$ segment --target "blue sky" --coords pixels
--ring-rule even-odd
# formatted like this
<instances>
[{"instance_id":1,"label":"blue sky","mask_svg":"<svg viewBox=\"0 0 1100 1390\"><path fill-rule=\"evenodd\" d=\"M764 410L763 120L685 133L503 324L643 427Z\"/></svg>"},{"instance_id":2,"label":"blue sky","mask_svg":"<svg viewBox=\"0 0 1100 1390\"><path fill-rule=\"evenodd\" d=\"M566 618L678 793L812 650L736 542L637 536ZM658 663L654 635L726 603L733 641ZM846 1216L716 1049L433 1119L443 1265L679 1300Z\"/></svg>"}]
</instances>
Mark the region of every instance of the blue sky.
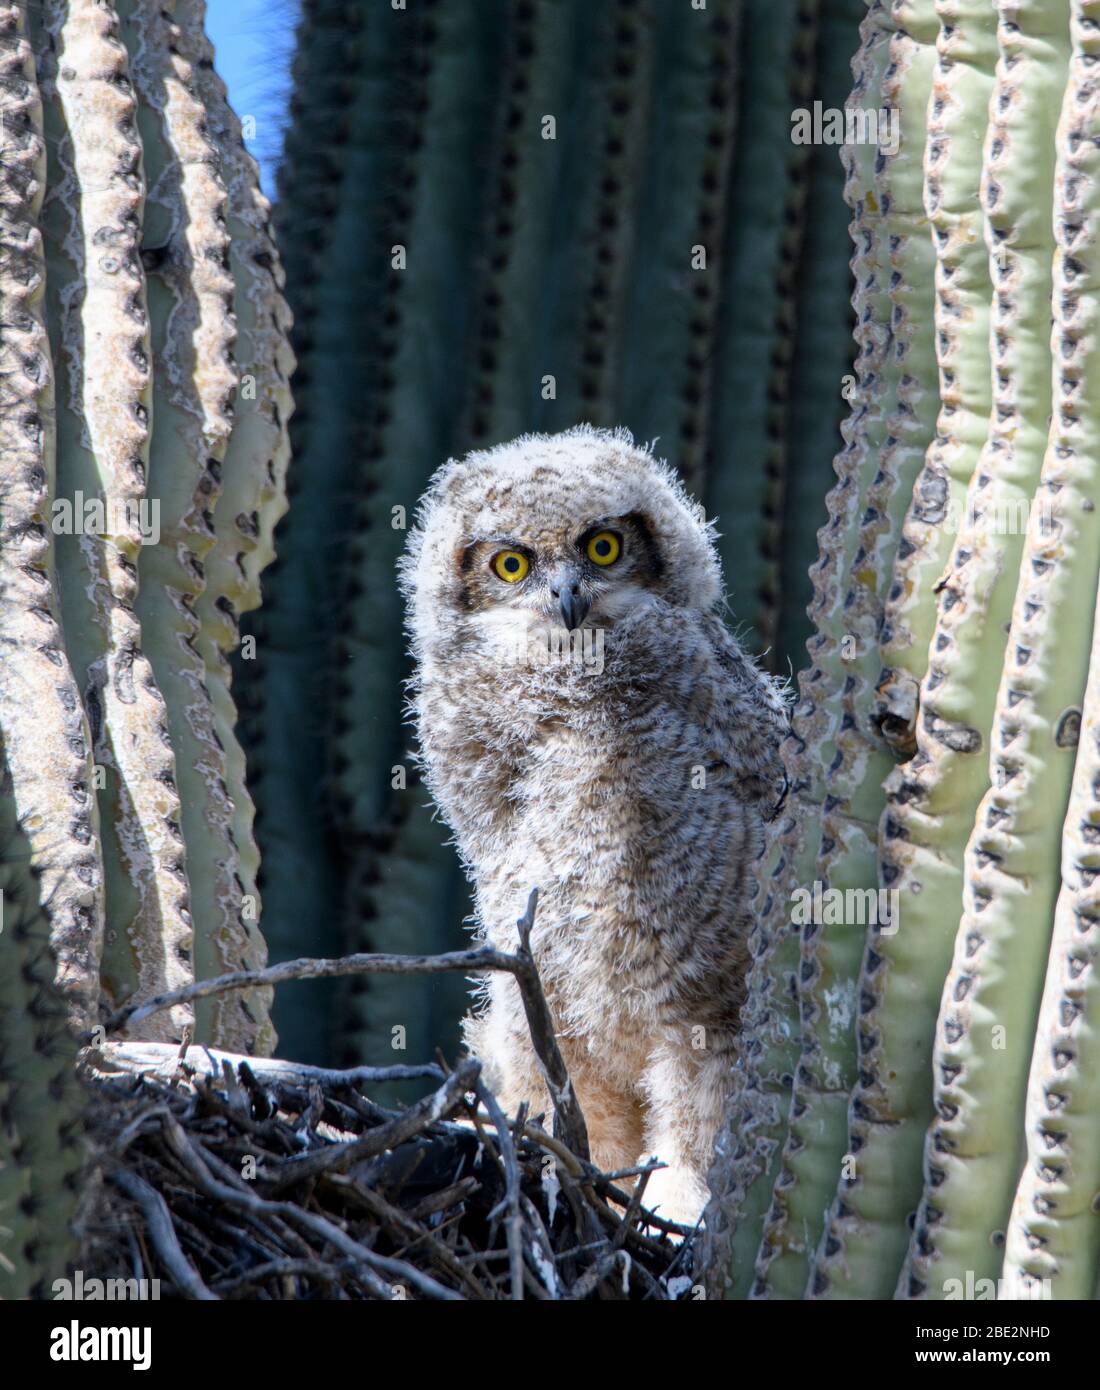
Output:
<instances>
[{"instance_id":1,"label":"blue sky","mask_svg":"<svg viewBox=\"0 0 1100 1390\"><path fill-rule=\"evenodd\" d=\"M240 118L253 117L256 133L246 140L249 150L260 162L264 189L270 198L275 196L274 175L281 143L289 84L289 69L297 11L296 0L207 0L207 32L215 46L216 67L228 87L230 101ZM252 128L246 125L246 137Z\"/></svg>"}]
</instances>

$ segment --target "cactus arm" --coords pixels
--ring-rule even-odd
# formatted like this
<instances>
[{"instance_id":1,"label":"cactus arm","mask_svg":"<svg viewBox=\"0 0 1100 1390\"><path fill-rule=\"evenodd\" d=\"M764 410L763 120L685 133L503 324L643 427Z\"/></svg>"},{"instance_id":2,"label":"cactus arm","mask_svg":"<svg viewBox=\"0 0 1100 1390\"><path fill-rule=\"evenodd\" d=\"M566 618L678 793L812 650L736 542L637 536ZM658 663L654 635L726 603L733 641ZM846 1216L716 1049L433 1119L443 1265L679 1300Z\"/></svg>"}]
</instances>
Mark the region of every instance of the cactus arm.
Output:
<instances>
[{"instance_id":1,"label":"cactus arm","mask_svg":"<svg viewBox=\"0 0 1100 1390\"><path fill-rule=\"evenodd\" d=\"M290 122L280 170L276 216L293 317L295 411L288 428L295 461L288 480L293 503L278 529L278 558L264 577L264 606L242 616L241 629L254 655L234 657L234 683L257 814L256 830L262 851L263 929L273 959L289 958L301 950L300 923L312 921L311 949L330 956L341 951L339 863L323 775L330 707L326 674L341 607L329 598L340 585L341 531L329 546L315 543L354 495L353 475L361 449L357 411L370 412L372 385L363 368L376 334L384 247L376 189L394 182L394 76L383 76L387 51L379 41L390 23L403 25L409 17L380 6L350 29L344 0L313 0L303 6L297 34ZM317 1019L332 1015L332 994L323 982L306 982L276 997L275 1014L285 1055L322 1062L332 1055L317 1046ZM339 201L342 189L354 190L359 196ZM346 383L349 364L355 374L352 388Z\"/></svg>"},{"instance_id":2,"label":"cactus arm","mask_svg":"<svg viewBox=\"0 0 1100 1390\"><path fill-rule=\"evenodd\" d=\"M931 89L937 28L932 0L893 6L890 62L881 84L881 105L902 115L899 148L878 154L874 196L880 210L882 242L889 248L890 349L879 371L878 412L868 423L867 445L878 465L869 487L844 608L845 637L853 643L841 695L843 714L822 811L821 845L814 875L824 888L843 894L873 892L877 886L875 831L884 798L882 783L894 760L870 721L878 662L877 637L907 501L934 427L935 369L930 307L921 290L929 284L933 257L923 203L924 112ZM858 1003L858 977L866 930L865 913L846 909L840 921L809 919L802 924L798 988L802 1050L795 1072L789 1131L757 1262L757 1283L779 1297L798 1296L806 1285L810 1261L847 1144L847 1098L856 1073L855 1025Z\"/></svg>"},{"instance_id":3,"label":"cactus arm","mask_svg":"<svg viewBox=\"0 0 1100 1390\"><path fill-rule=\"evenodd\" d=\"M555 377L556 397L544 402L540 430L563 429L583 421L608 426L616 424L616 375L624 350L633 350L621 338L621 317L629 283L631 248L638 210L624 193L635 188L645 158L645 122L653 71L653 0L640 5L611 0L602 6L567 6L575 15L575 43L569 111L558 113L558 141L563 143L555 212L551 226L551 253L543 266L544 373Z\"/></svg>"},{"instance_id":4,"label":"cactus arm","mask_svg":"<svg viewBox=\"0 0 1100 1390\"><path fill-rule=\"evenodd\" d=\"M91 717L94 761L103 774L98 796L104 865L107 926L101 967L103 994L109 1006L137 991L149 995L190 981L191 936L175 770L165 707L142 647L142 635L134 610L141 539L141 505L145 501L151 398L150 348L140 247L144 194L134 96L113 10L87 0L45 5L42 19L51 57L42 67L51 196L41 214L47 254L47 305L57 373L57 492L81 523L81 499L103 498L107 528L103 533L59 534L55 543L67 649ZM171 1010L148 1022L148 1037L170 1039L193 1017L190 1007Z\"/></svg>"},{"instance_id":5,"label":"cactus arm","mask_svg":"<svg viewBox=\"0 0 1100 1390\"><path fill-rule=\"evenodd\" d=\"M48 1297L49 1280L64 1275L76 1252L72 1228L83 1156L79 1127L84 1101L74 1073L76 1044L67 1026L65 1005L54 985L54 964L49 945L50 922L39 904L40 879L33 868L30 846L17 829L12 785L5 768L0 766L0 1143L0 1300ZM0 11L0 64L5 56L9 33Z\"/></svg>"},{"instance_id":6,"label":"cactus arm","mask_svg":"<svg viewBox=\"0 0 1100 1390\"><path fill-rule=\"evenodd\" d=\"M1058 128L1054 226L1058 249L1054 270L1053 409L1036 508L1030 519L995 711L990 753L990 786L980 804L964 861L964 909L942 998L934 1054L935 1115L925 1143L925 1185L900 1289L911 1295L941 1296L948 1278L995 1277L1021 1163L1013 1120L1022 1112L1058 887L1059 842L1069 793L1089 659L1095 588L1100 565L1100 522L1095 508L1100 462L1095 417L1082 403L1096 399L1100 380L1096 242L1099 219L1096 99L1087 74L1094 60L1092 6L1073 10L1071 75Z\"/></svg>"},{"instance_id":7,"label":"cactus arm","mask_svg":"<svg viewBox=\"0 0 1100 1390\"><path fill-rule=\"evenodd\" d=\"M75 1049L66 1023L94 1020L102 930L102 868L97 849L89 738L76 683L62 649L48 521L54 481L53 386L43 306L46 261L38 228L47 175L43 112L23 4L0 4L0 299L0 455L5 465L0 503L0 848L0 1298L44 1297L48 1280L64 1273L73 1251L70 1230L80 1158L75 1122L81 1107L72 1072ZM50 948L56 949L60 993L54 990L55 961Z\"/></svg>"},{"instance_id":8,"label":"cactus arm","mask_svg":"<svg viewBox=\"0 0 1100 1390\"><path fill-rule=\"evenodd\" d=\"M440 949L440 905L454 913L452 938L458 950L465 946L460 922L466 902L464 877L456 855L440 852L440 826L431 813L423 786L413 785L395 795L393 815L384 851L359 858L351 902L364 919L360 929L374 952L431 953ZM357 1064L384 1066L433 1055L438 1047L449 1059L457 1055L459 1044L458 1022L469 1002L467 981L459 976L441 976L426 982L409 976L387 982L361 977L348 991L343 1033L350 1058ZM378 1088L375 1097L381 1104L407 1103L423 1093L424 1087L415 1083L395 1083ZM425 911L422 904L433 904L433 911Z\"/></svg>"},{"instance_id":9,"label":"cactus arm","mask_svg":"<svg viewBox=\"0 0 1100 1390\"><path fill-rule=\"evenodd\" d=\"M5 462L0 504L0 630L4 645L0 669L0 738L10 770L16 815L28 834L43 901L48 903L59 984L69 1001L75 1022L94 1019L98 993L98 970L103 941L103 879L88 727L62 639L50 524L55 477L54 386L44 313L45 264L39 222L47 176L42 107L21 4L0 7L0 114L5 147L0 176L0 298L5 306L0 335L0 454Z\"/></svg>"},{"instance_id":10,"label":"cactus arm","mask_svg":"<svg viewBox=\"0 0 1100 1390\"><path fill-rule=\"evenodd\" d=\"M125 0L119 7L133 80L141 99L141 129L148 186L145 247L159 253L160 265L147 281L153 348L154 382L149 491L161 504L161 544L141 549L136 606L154 673L166 701L177 768L194 935L193 955L196 978L204 978L258 959L257 944L240 923L239 854L233 840L233 813L217 731L217 718L199 645L200 621L194 606L205 585L204 561L214 545L212 510L216 502L238 380L231 357L234 334L225 190L194 81L194 67L183 54L184 36L171 8L152 0ZM269 1027L263 999L252 995L235 1001L206 1001L196 1009L196 1037L248 1052Z\"/></svg>"},{"instance_id":11,"label":"cactus arm","mask_svg":"<svg viewBox=\"0 0 1100 1390\"><path fill-rule=\"evenodd\" d=\"M541 321L544 270L555 258L553 231L558 208L562 163L571 147L572 122L590 115L575 95L588 21L577 7L548 0L533 0L532 5L511 9L494 152L495 189L485 234L486 246L477 302L476 351L461 434L472 447L489 447L525 432L543 411L543 376L555 370L549 363L545 335L533 329Z\"/></svg>"},{"instance_id":12,"label":"cactus arm","mask_svg":"<svg viewBox=\"0 0 1100 1390\"><path fill-rule=\"evenodd\" d=\"M968 490L966 511L940 595L927 672L921 686L916 756L893 774L879 836L883 881L900 894L901 924L897 932L870 938L861 978L860 1073L851 1099L849 1151L858 1155L857 1172L840 1186L815 1269L830 1296L887 1297L894 1289L907 1242L906 1219L920 1198L920 1147L932 1116L931 1042L961 902L963 853L980 797L988 784L987 759L995 693L987 673L1000 669L1024 535L1003 532L996 520L1006 504L1029 501L1038 481L1049 411L1049 304L1053 236L1049 215L1053 168L1049 156L1065 78L1069 22L1060 0L1011 7L1011 21L998 29L1000 54L981 181L991 250L1006 259L1005 281L1013 290L993 296L993 342L998 345L989 436Z\"/></svg>"}]
</instances>

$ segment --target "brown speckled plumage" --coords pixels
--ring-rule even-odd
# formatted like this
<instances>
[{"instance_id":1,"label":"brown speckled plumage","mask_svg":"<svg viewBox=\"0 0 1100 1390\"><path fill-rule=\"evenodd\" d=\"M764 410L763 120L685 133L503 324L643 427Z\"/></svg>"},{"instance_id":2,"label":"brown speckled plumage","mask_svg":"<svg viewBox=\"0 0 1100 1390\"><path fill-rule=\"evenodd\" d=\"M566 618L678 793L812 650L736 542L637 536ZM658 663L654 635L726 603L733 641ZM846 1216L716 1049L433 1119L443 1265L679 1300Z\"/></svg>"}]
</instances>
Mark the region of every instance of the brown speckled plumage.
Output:
<instances>
[{"instance_id":1,"label":"brown speckled plumage","mask_svg":"<svg viewBox=\"0 0 1100 1390\"><path fill-rule=\"evenodd\" d=\"M504 950L515 948L516 924L532 885L542 895L532 943L567 1064L589 1125L594 1158L607 1169L628 1166L655 1152L670 1166L652 1177L647 1198L675 1219L695 1220L706 1198L705 1175L729 1086L747 951L747 867L762 842L762 823L783 789L778 747L787 723L785 692L753 663L721 621L722 583L711 529L671 472L626 435L582 427L556 436L532 436L443 465L426 495L402 565L416 669L413 703L426 779L475 884L479 934ZM495 974L465 1033L507 1107L528 1098L535 1113L550 1110L513 980ZM536 664L515 658L515 641L532 627L561 626L562 583L570 583L601 658ZM623 554L605 569L586 559L586 540L600 527L620 537ZM530 565L524 580L509 585L492 570L493 557L508 547L519 547Z\"/></svg>"}]
</instances>

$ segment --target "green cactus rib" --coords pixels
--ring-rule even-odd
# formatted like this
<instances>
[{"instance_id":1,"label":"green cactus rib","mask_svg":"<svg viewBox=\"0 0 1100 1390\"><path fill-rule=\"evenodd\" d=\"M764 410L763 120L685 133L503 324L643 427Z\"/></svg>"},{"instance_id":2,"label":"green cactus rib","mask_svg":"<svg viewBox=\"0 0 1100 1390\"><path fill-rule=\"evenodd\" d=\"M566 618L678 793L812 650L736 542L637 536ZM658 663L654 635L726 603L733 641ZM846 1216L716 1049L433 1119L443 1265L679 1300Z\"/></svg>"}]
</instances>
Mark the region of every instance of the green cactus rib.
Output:
<instances>
[{"instance_id":1,"label":"green cactus rib","mask_svg":"<svg viewBox=\"0 0 1100 1390\"><path fill-rule=\"evenodd\" d=\"M813 664L799 675L800 696L792 716L792 736L784 743L783 756L791 789L787 809L758 868L755 920L746 1004L742 1016L743 1062L729 1109L731 1135L722 1139L711 1179L713 1200L708 1217L708 1268L730 1296L741 1297L752 1285L754 1264L787 1126L790 1093L801 1049L797 995L800 937L790 920L794 889L813 883L821 833L821 814L840 722L839 696L844 680L842 639L846 632L843 605L866 495L878 466L868 431L879 428L884 363L888 344L888 252L880 236L873 146L856 144L844 147L845 198L852 210L856 377L849 418L841 428L846 444L833 463L839 480L826 499L828 521L819 533L819 559L810 572L815 593L809 614L817 632L807 647ZM877 110L894 27L885 5L875 0L860 27L860 46L853 63L854 86L849 106Z\"/></svg>"},{"instance_id":2,"label":"green cactus rib","mask_svg":"<svg viewBox=\"0 0 1100 1390\"><path fill-rule=\"evenodd\" d=\"M988 434L991 390L988 366L991 284L985 237L985 216L978 197L983 146L997 54L996 32L990 0L941 0L936 9L941 18L940 57L928 119L927 209L936 249L936 325L941 407L935 439L916 483L886 607L880 644L883 666L876 717L885 736L910 753L918 687L926 672L928 648L935 620L935 587L947 562L975 463Z\"/></svg>"},{"instance_id":3,"label":"green cactus rib","mask_svg":"<svg viewBox=\"0 0 1100 1390\"><path fill-rule=\"evenodd\" d=\"M1000 52L981 182L996 284L993 300L993 401L988 438L972 477L949 568L939 587L936 622L920 696L916 756L892 775L879 836L882 879L901 895L900 931L869 939L860 982L860 1074L851 1098L849 1151L858 1155L856 1172L840 1185L814 1269L823 1292L831 1296L874 1298L892 1294L908 1240L906 1219L920 1198L920 1150L932 1113L931 1043L962 900L962 859L980 797L988 785L987 759L995 693L988 673L1000 669L1024 539L1009 523L1027 506L1038 482L1050 405L1050 315L1054 130L1065 82L1069 18L1060 0L1004 7L998 37Z\"/></svg>"},{"instance_id":4,"label":"green cactus rib","mask_svg":"<svg viewBox=\"0 0 1100 1390\"><path fill-rule=\"evenodd\" d=\"M1100 765L1100 625L1094 625L1088 680L1082 713L1081 737L1063 836L1063 874L1032 1058L1026 1105L1027 1162L1018 1185L1007 1232L1003 1276L1009 1291L1021 1296L1094 1299L1100 1267L1100 1220L1095 1197L1100 1188L1100 1128L1097 1124L1096 1078L1100 1073L1097 961L1100 951L1100 913L1097 903ZM1092 120L1098 119L1094 97Z\"/></svg>"},{"instance_id":5,"label":"green cactus rib","mask_svg":"<svg viewBox=\"0 0 1100 1390\"><path fill-rule=\"evenodd\" d=\"M719 518L719 546L737 614L752 625L754 642L762 652L774 647L781 584L778 569L786 460L786 426L790 395L789 371L794 339L794 294L808 180L809 146L792 141L792 110L808 106L813 80L813 57L820 0L786 0L779 4L747 0L742 26L739 138L731 177L729 230L721 261L722 288L713 373L714 398L705 499L708 511ZM777 198L774 170L785 169Z\"/></svg>"},{"instance_id":6,"label":"green cactus rib","mask_svg":"<svg viewBox=\"0 0 1100 1390\"><path fill-rule=\"evenodd\" d=\"M325 676L341 609L330 597L340 587L341 514L354 494L358 410L368 410L373 384L366 367L377 332L381 255L364 258L363 245L378 245L378 189L393 183L396 74L386 36L389 25L407 18L387 9L365 21L342 0L313 1L303 6L296 41L291 114L281 168L277 223L294 323L291 339L299 363L294 377L295 411L288 430L295 461L289 481L292 506L278 528L278 558L264 577L264 606L241 619L246 645L234 660L234 680L257 815L256 831L262 852L263 932L274 960L301 954L301 922L311 922L310 951L333 956L341 951L341 870L323 776L330 702ZM316 1020L332 1015L331 992L323 982L306 982L276 998L275 1015L284 1055L325 1063L332 1055L316 1046Z\"/></svg>"},{"instance_id":7,"label":"green cactus rib","mask_svg":"<svg viewBox=\"0 0 1100 1390\"><path fill-rule=\"evenodd\" d=\"M1095 591L1100 565L1100 523L1095 505L1100 457L1094 414L1087 407L1100 385L1096 240L1100 223L1098 109L1088 73L1095 62L1095 6L1073 6L1071 75L1057 132L1054 221L1058 252L1054 265L1053 406L1041 481L1026 540L993 723L989 789L982 798L964 860L963 910L951 969L944 986L933 1059L935 1117L925 1142L925 1187L899 1288L911 1296L941 1296L948 1279L995 1277L1019 1171L1018 1135L1010 1127L1023 1108L1057 895L1060 833L1069 795L1087 677Z\"/></svg>"},{"instance_id":8,"label":"green cactus rib","mask_svg":"<svg viewBox=\"0 0 1100 1390\"><path fill-rule=\"evenodd\" d=\"M93 780L90 735L76 683L64 649L49 519L55 479L54 383L44 313L45 263L39 221L46 184L46 152L41 101L21 4L0 5L0 121L5 134L5 155L0 172L0 299L5 307L0 332L0 454L5 462L0 505L0 631L3 635L3 658L0 662L0 737L10 771L15 815L28 839L44 902L48 902L52 944L56 953L59 986L69 1002L75 1023L95 1018L103 931L103 872Z\"/></svg>"},{"instance_id":9,"label":"green cactus rib","mask_svg":"<svg viewBox=\"0 0 1100 1390\"><path fill-rule=\"evenodd\" d=\"M740 3L722 0L704 10L660 5L652 31L653 73L647 117L647 157L639 179L631 270L622 315L617 420L642 439L659 438L662 452L675 462L688 487L699 493L704 479L714 380L714 344L727 217L731 206L729 183L737 113L736 92Z\"/></svg>"},{"instance_id":10,"label":"green cactus rib","mask_svg":"<svg viewBox=\"0 0 1100 1390\"><path fill-rule=\"evenodd\" d=\"M156 424L150 444L148 493L160 503L161 544L143 547L138 562L139 585L135 604L156 681L166 700L177 773L187 863L195 974L199 979L234 968L260 966L266 955L261 939L241 920L240 859L233 835L233 814L215 708L200 647L200 618L194 606L205 585L204 562L214 545L213 510L218 495L238 378L232 359L234 282L230 275L226 193L191 64L184 55L185 37L171 7L154 0L126 0L118 6L133 81L140 99L139 120L148 190L145 212L145 253L159 262L147 285L154 368L153 417ZM252 992L235 1000L204 1001L196 1010L196 1037L248 1052L271 1037L265 998Z\"/></svg>"},{"instance_id":11,"label":"green cactus rib","mask_svg":"<svg viewBox=\"0 0 1100 1390\"><path fill-rule=\"evenodd\" d=\"M164 703L142 648L141 630L134 611L150 429L151 357L140 246L144 196L134 94L114 12L90 0L57 1L42 7L37 45L50 55L42 73L49 188L54 191L41 216L47 263L47 310L57 376L57 498L74 513L68 522L59 514L55 546L67 650L91 719L105 877L106 930L101 970L103 996L110 1007L137 991L149 995L190 982L191 936L173 756ZM150 1021L148 1036L172 1039L192 1018L191 1008L176 1008ZM82 526L82 499L103 498L107 525L98 533Z\"/></svg>"},{"instance_id":12,"label":"green cactus rib","mask_svg":"<svg viewBox=\"0 0 1100 1390\"><path fill-rule=\"evenodd\" d=\"M804 226L795 293L795 333L789 379L798 385L785 402L787 463L778 565L782 577L773 669L782 672L798 664L812 631L806 611L813 594L808 562L816 552L816 532L826 520L824 499L831 473L830 462L840 446L840 426L847 407L841 390L854 383L852 326L848 266L852 247L847 229L848 213L843 200L844 173L836 146L822 143L810 148ZM823 0L819 22L817 76L813 93L825 109L842 108L850 90L852 41L865 8L865 0Z\"/></svg>"},{"instance_id":13,"label":"green cactus rib","mask_svg":"<svg viewBox=\"0 0 1100 1390\"><path fill-rule=\"evenodd\" d=\"M54 985L54 963L50 949L50 920L39 904L41 875L34 869L30 845L17 829L14 788L5 768L0 767L0 1300L47 1297L50 1280L64 1275L76 1252L72 1226L83 1159L79 1130L84 1101L74 1075L76 1044L67 1028L65 1003ZM0 11L0 63L9 56L10 16Z\"/></svg>"},{"instance_id":14,"label":"green cactus rib","mask_svg":"<svg viewBox=\"0 0 1100 1390\"><path fill-rule=\"evenodd\" d=\"M847 1099L856 1074L855 1032L859 975L871 898L877 906L876 827L884 801L882 783L894 760L870 719L879 667L877 641L882 612L913 481L934 431L936 392L930 283L933 257L923 203L924 115L932 84L937 26L932 0L919 0L891 11L898 28L889 41L890 60L880 88L880 108L900 113L900 142L879 151L874 192L889 266L890 348L879 371L878 414L868 421L866 442L878 466L869 486L843 612L849 656L842 654L846 675L841 693L842 718L822 809L821 840L814 878L827 890L844 894L844 911L819 921L813 911L802 914L798 989L802 1050L795 1072L788 1134L757 1261L756 1292L794 1298L802 1294L847 1141Z\"/></svg>"}]
</instances>

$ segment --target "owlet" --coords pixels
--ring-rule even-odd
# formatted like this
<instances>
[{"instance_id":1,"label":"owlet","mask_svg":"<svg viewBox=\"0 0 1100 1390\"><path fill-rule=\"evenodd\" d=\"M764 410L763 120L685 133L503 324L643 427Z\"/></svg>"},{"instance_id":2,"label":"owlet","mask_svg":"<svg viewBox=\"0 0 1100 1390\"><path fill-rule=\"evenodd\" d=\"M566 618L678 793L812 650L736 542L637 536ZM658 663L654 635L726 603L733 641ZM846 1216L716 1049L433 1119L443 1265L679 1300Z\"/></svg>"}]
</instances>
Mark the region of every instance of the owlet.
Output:
<instances>
[{"instance_id":1,"label":"owlet","mask_svg":"<svg viewBox=\"0 0 1100 1390\"><path fill-rule=\"evenodd\" d=\"M533 435L441 466L426 492L400 568L416 670L411 693L424 774L474 885L478 938L503 950L516 949L516 922L534 885L541 890L532 946L567 1066L589 1128L593 1161L608 1171L656 1154L667 1166L651 1177L646 1202L673 1220L695 1222L706 1200L706 1173L730 1088L747 959L749 869L784 784L778 748L787 726L785 690L759 669L722 622L724 593L713 528L668 467L634 445L629 433L582 427L552 436ZM507 1109L527 1099L534 1114L551 1108L513 977L493 973L465 1027L465 1039Z\"/></svg>"}]
</instances>

